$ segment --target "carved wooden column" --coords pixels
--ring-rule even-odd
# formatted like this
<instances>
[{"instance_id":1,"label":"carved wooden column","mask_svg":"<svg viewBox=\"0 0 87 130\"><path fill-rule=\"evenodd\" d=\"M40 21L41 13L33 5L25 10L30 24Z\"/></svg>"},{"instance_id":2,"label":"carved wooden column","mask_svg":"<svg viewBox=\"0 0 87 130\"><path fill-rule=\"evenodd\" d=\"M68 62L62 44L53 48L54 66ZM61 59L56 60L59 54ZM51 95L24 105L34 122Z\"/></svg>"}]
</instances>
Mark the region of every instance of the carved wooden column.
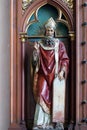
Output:
<instances>
[{"instance_id":1,"label":"carved wooden column","mask_svg":"<svg viewBox=\"0 0 87 130\"><path fill-rule=\"evenodd\" d=\"M71 118L71 124L75 123L75 93L76 83L75 85L76 81L76 70L74 69L76 69L74 65L72 64L76 64L76 60L75 59L76 55L75 52L76 54L75 48L76 50L75 39L75 32L73 31L69 31L70 42L71 46L71 60L70 58L71 62L70 61L71 65L70 68L71 68L70 72L71 70L71 84L70 89L71 103L70 101L71 107L71 114L70 112Z\"/></svg>"},{"instance_id":2,"label":"carved wooden column","mask_svg":"<svg viewBox=\"0 0 87 130\"><path fill-rule=\"evenodd\" d=\"M21 126L23 130L26 130L25 117L25 73L24 69L25 55L25 41L26 43L25 35L23 34L21 34L21 45L22 43L21 49L22 55L21 53L22 57L22 71L21 69L22 73L22 89L21 93L22 97L21 96L22 101L21 110L22 108L22 112L21 115L22 113L21 118Z\"/></svg>"},{"instance_id":3,"label":"carved wooden column","mask_svg":"<svg viewBox=\"0 0 87 130\"><path fill-rule=\"evenodd\" d=\"M76 64L75 55L76 57L75 51L76 47L75 42L75 32L73 31L69 31L70 44L69 48L70 46L70 52L71 50L70 55L70 87L69 85L70 89L68 90L70 90L69 94L70 98L70 103L69 101L70 105L70 109L69 112L70 120L68 128L68 130L73 130L75 122L75 94L76 84L75 86L76 80L75 81L76 77L75 71L76 72L74 64Z\"/></svg>"},{"instance_id":4,"label":"carved wooden column","mask_svg":"<svg viewBox=\"0 0 87 130\"><path fill-rule=\"evenodd\" d=\"M82 82L81 80L82 88L82 99L81 103L82 107L82 116L80 128L82 130L86 130L87 128L87 43L86 45L87 41L87 12L86 14L87 10L87 0L83 0L82 3L82 15L83 13L82 17L83 21L82 22L82 44L81 42L82 48L82 62L81 60L82 66Z\"/></svg>"},{"instance_id":5,"label":"carved wooden column","mask_svg":"<svg viewBox=\"0 0 87 130\"><path fill-rule=\"evenodd\" d=\"M76 87L77 85L76 91L76 95L79 97L76 97L76 128L74 129L79 130L79 129L82 130L87 130L87 81L86 83L87 79L87 63L86 65L87 61L87 43L86 45L87 41L87 13L86 15L87 9L87 0L80 0L82 1L77 0L76 3L76 12L78 15L76 18L76 35L77 33L76 38L77 47L78 47L76 51L77 53L77 57L76 55L77 60L76 62L78 66L77 70L77 74L76 74L77 80Z\"/></svg>"},{"instance_id":6,"label":"carved wooden column","mask_svg":"<svg viewBox=\"0 0 87 130\"><path fill-rule=\"evenodd\" d=\"M26 130L25 123L24 125L22 120L24 119L23 116L23 111L22 113L23 109L22 105L23 97L25 96L22 96L22 74L21 76L22 70L22 66L21 62L22 57L21 53L22 55L21 41L19 37L20 37L19 33L20 31L21 21L20 23L21 19L21 0L17 1L18 0L11 0L11 122L10 126L8 130Z\"/></svg>"},{"instance_id":7,"label":"carved wooden column","mask_svg":"<svg viewBox=\"0 0 87 130\"><path fill-rule=\"evenodd\" d=\"M8 129L11 130L20 130L20 127L18 123L17 122L17 95L16 97L17 93L17 63L16 65L17 59L17 49L16 51L17 46L17 42L16 40L17 36L16 31L17 33L16 22L16 18L17 6L16 2L18 1L15 0L11 0L11 45L10 43L11 47L11 110L10 108L11 112L11 123Z\"/></svg>"}]
</instances>

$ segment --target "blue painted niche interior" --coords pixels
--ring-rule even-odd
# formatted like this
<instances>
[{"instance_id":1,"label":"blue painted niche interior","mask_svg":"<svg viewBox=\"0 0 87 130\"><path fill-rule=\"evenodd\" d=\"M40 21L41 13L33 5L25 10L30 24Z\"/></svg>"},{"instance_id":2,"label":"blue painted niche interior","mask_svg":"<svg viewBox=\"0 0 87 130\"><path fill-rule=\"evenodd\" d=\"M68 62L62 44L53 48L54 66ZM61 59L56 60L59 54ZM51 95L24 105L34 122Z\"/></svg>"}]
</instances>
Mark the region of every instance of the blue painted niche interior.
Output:
<instances>
[{"instance_id":1,"label":"blue painted niche interior","mask_svg":"<svg viewBox=\"0 0 87 130\"><path fill-rule=\"evenodd\" d=\"M55 19L55 22L58 17L59 13L57 9L53 6L48 4L47 4L43 6L38 10L37 18L38 16L38 22L36 22L30 25L27 30L27 35L30 36L37 36L38 35L39 36L44 35L44 25L49 18L52 17L53 17L54 21ZM64 23L58 22L57 25L57 31L56 29L57 35L59 35L66 36L68 33L68 29L66 25ZM35 18L34 14L33 14L30 19L29 21L31 21L35 19Z\"/></svg>"}]
</instances>

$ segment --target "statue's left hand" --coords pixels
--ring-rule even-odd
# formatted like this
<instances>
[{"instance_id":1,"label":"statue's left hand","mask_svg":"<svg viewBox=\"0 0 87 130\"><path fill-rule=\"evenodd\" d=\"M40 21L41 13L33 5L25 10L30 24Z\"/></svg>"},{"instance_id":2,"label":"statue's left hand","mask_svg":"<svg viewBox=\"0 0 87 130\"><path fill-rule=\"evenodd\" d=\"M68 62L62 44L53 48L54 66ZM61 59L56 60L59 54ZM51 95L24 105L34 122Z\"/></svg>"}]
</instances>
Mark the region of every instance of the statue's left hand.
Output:
<instances>
[{"instance_id":1,"label":"statue's left hand","mask_svg":"<svg viewBox=\"0 0 87 130\"><path fill-rule=\"evenodd\" d=\"M60 71L58 75L59 79L62 80L64 79L64 71Z\"/></svg>"}]
</instances>

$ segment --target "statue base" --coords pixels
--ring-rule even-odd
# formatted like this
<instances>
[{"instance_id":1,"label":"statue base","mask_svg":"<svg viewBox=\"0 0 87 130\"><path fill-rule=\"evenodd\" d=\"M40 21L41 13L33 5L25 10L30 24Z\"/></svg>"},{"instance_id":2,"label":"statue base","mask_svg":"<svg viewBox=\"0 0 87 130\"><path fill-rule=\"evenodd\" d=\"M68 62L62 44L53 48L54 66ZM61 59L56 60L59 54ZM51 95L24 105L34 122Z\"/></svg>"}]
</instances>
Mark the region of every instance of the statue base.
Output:
<instances>
[{"instance_id":1,"label":"statue base","mask_svg":"<svg viewBox=\"0 0 87 130\"><path fill-rule=\"evenodd\" d=\"M75 130L87 130L87 124L86 123L82 123L80 124L79 124L75 126Z\"/></svg>"}]
</instances>

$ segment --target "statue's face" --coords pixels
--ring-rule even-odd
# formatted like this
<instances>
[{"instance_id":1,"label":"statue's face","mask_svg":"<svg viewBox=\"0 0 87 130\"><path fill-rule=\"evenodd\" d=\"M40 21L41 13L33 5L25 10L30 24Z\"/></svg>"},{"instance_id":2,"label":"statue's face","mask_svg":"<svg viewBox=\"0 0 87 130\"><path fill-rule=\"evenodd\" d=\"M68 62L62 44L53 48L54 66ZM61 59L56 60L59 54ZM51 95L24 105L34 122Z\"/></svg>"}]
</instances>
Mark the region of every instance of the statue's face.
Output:
<instances>
[{"instance_id":1,"label":"statue's face","mask_svg":"<svg viewBox=\"0 0 87 130\"><path fill-rule=\"evenodd\" d=\"M46 28L46 36L50 36L53 37L54 35L54 29L49 27L50 28Z\"/></svg>"}]
</instances>

